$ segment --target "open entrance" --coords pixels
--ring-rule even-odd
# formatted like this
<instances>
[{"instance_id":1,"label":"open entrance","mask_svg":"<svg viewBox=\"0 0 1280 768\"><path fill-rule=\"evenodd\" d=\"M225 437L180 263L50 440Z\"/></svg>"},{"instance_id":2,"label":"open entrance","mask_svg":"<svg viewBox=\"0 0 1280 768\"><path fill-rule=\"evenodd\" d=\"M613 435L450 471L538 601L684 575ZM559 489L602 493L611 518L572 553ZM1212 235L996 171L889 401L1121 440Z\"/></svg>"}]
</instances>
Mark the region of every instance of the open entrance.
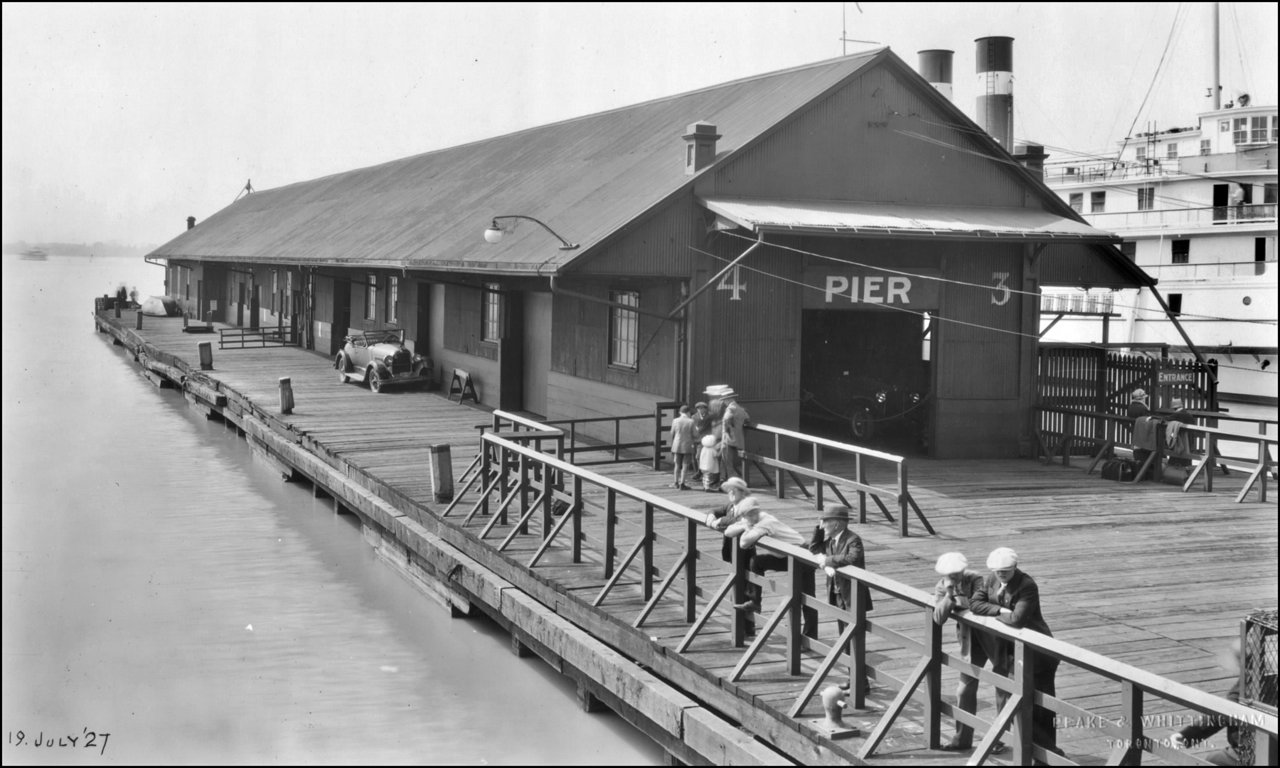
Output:
<instances>
[{"instance_id":1,"label":"open entrance","mask_svg":"<svg viewBox=\"0 0 1280 768\"><path fill-rule=\"evenodd\" d=\"M933 404L930 394L930 342L927 322L916 312L880 310L806 310L802 312L800 426L802 431L836 440L851 442L902 455L927 455Z\"/></svg>"}]
</instances>

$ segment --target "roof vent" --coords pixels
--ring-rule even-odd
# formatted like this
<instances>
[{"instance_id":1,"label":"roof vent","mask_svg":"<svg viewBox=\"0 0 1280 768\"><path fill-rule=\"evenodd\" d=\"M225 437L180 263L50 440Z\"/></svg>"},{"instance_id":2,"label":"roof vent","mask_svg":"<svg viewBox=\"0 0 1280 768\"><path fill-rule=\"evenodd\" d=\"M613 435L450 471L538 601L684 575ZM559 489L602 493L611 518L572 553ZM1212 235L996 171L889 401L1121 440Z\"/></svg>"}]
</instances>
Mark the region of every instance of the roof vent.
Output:
<instances>
[{"instance_id":1,"label":"roof vent","mask_svg":"<svg viewBox=\"0 0 1280 768\"><path fill-rule=\"evenodd\" d=\"M686 133L683 137L686 142L685 169L685 175L691 175L697 173L713 162L716 154L716 143L721 136L717 131L717 126L706 122L700 121L689 125Z\"/></svg>"},{"instance_id":2,"label":"roof vent","mask_svg":"<svg viewBox=\"0 0 1280 768\"><path fill-rule=\"evenodd\" d=\"M187 230L193 229L196 223L196 218L193 216L187 216Z\"/></svg>"}]
</instances>

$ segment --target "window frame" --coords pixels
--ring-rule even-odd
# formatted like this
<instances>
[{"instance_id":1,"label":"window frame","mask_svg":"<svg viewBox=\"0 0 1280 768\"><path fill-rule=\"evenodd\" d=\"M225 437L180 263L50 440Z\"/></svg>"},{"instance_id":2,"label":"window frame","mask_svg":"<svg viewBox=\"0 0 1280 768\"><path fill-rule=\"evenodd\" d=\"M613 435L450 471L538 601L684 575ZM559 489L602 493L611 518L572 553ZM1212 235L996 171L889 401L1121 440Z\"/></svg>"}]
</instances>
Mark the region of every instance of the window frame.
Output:
<instances>
[{"instance_id":1,"label":"window frame","mask_svg":"<svg viewBox=\"0 0 1280 768\"><path fill-rule=\"evenodd\" d=\"M1149 211L1154 209L1155 187L1139 187L1137 190L1137 203L1139 211Z\"/></svg>"},{"instance_id":2,"label":"window frame","mask_svg":"<svg viewBox=\"0 0 1280 768\"><path fill-rule=\"evenodd\" d=\"M1105 212L1106 202L1106 190L1100 191L1091 191L1090 196L1090 213L1100 213Z\"/></svg>"},{"instance_id":3,"label":"window frame","mask_svg":"<svg viewBox=\"0 0 1280 768\"><path fill-rule=\"evenodd\" d=\"M1082 192L1073 192L1069 194L1069 205L1076 213L1083 213L1084 204Z\"/></svg>"},{"instance_id":4,"label":"window frame","mask_svg":"<svg viewBox=\"0 0 1280 768\"><path fill-rule=\"evenodd\" d=\"M505 307L502 300L501 285L497 283L484 283L481 292L481 312L480 316L481 326L481 342L491 344L497 344L501 339L503 312Z\"/></svg>"},{"instance_id":5,"label":"window frame","mask_svg":"<svg viewBox=\"0 0 1280 768\"><path fill-rule=\"evenodd\" d=\"M377 320L377 301L378 275L374 273L366 273L365 298L365 320Z\"/></svg>"},{"instance_id":6,"label":"window frame","mask_svg":"<svg viewBox=\"0 0 1280 768\"><path fill-rule=\"evenodd\" d=\"M634 372L638 370L639 342L639 322L640 292L633 290L612 290L608 293L610 301L608 331L608 363L611 368L618 368Z\"/></svg>"},{"instance_id":7,"label":"window frame","mask_svg":"<svg viewBox=\"0 0 1280 768\"><path fill-rule=\"evenodd\" d=\"M386 300L387 304L385 310L387 322L394 323L398 322L398 276L390 275L388 278L388 285L386 293Z\"/></svg>"},{"instance_id":8,"label":"window frame","mask_svg":"<svg viewBox=\"0 0 1280 768\"><path fill-rule=\"evenodd\" d=\"M1190 239L1185 238L1171 239L1171 264L1189 264L1190 248Z\"/></svg>"}]
</instances>

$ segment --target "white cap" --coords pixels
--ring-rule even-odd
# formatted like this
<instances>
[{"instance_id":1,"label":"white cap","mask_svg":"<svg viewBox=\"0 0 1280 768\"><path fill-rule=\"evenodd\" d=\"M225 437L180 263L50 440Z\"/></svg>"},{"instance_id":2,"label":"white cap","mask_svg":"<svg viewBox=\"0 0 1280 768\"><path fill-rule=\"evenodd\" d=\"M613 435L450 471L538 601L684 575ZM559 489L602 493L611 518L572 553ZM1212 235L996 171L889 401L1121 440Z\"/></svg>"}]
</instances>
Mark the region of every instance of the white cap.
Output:
<instances>
[{"instance_id":1,"label":"white cap","mask_svg":"<svg viewBox=\"0 0 1280 768\"><path fill-rule=\"evenodd\" d=\"M987 568L994 570L1001 570L1016 567L1018 563L1018 556L1016 552L1010 548L1006 547L1001 547L992 551L989 555L987 561Z\"/></svg>"},{"instance_id":2,"label":"white cap","mask_svg":"<svg viewBox=\"0 0 1280 768\"><path fill-rule=\"evenodd\" d=\"M963 553L957 552L947 552L940 556L937 561L935 568L936 572L941 575L947 575L962 572L968 567L969 563Z\"/></svg>"}]
</instances>

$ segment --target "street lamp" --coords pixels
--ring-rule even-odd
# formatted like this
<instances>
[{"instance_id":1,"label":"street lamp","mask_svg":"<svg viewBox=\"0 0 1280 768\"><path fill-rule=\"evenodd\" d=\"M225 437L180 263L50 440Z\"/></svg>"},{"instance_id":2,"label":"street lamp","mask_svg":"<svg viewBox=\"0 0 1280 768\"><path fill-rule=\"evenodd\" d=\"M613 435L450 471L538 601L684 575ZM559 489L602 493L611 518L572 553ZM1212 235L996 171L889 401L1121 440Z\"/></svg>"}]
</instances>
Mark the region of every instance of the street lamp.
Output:
<instances>
[{"instance_id":1,"label":"street lamp","mask_svg":"<svg viewBox=\"0 0 1280 768\"><path fill-rule=\"evenodd\" d=\"M579 244L572 244L553 230L545 223L533 217L522 215L502 215L493 217L491 226L485 230L484 235L485 240L490 243L496 243L500 242L505 232L498 224L500 219L523 219L531 221L539 225L563 243L558 249L567 251L579 248Z\"/></svg>"}]
</instances>

